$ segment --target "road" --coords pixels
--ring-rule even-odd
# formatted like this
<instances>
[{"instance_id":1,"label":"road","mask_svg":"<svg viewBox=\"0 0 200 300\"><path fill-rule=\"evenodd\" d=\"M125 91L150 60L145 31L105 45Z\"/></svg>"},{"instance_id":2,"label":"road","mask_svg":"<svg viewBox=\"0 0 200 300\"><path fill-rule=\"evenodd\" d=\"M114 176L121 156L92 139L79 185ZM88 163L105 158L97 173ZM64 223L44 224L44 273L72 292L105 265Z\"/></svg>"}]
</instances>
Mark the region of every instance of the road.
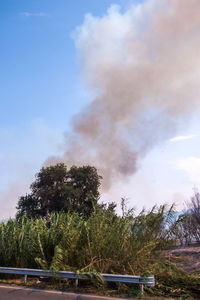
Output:
<instances>
[{"instance_id":1,"label":"road","mask_svg":"<svg viewBox=\"0 0 200 300\"><path fill-rule=\"evenodd\" d=\"M118 300L120 299L118 298L114 298L104 297L89 295L83 295L72 293L68 293L52 291L46 291L34 289L20 287L16 287L6 286L1 285L0 288L0 300L24 300L28 299L33 300L81 300L110 300L110 299L114 300Z\"/></svg>"}]
</instances>

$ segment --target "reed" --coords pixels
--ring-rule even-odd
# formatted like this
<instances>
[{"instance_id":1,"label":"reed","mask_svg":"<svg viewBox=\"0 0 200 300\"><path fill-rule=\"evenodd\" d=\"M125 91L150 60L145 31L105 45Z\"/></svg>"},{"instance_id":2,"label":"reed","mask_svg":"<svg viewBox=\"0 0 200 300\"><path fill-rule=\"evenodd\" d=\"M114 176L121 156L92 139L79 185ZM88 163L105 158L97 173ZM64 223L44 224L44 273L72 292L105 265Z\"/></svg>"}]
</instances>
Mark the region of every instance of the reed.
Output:
<instances>
[{"instance_id":1,"label":"reed","mask_svg":"<svg viewBox=\"0 0 200 300\"><path fill-rule=\"evenodd\" d=\"M174 286L183 290L185 295L199 292L198 284L199 276L191 274L190 279L186 273L170 263L163 255L163 251L171 242L170 226L168 226L171 217L172 209L166 212L165 205L158 208L154 207L148 212L143 211L136 216L133 210L129 211L123 211L122 216L118 216L112 211L100 209L95 210L90 217L86 220L75 213L70 214L62 213L53 213L48 223L41 219L29 219L25 217L18 221L10 220L6 223L0 223L0 265L10 267L20 267L50 269L53 271L63 270L81 272L87 272L92 274L107 273L129 274L138 275L147 272L153 273L156 277L157 283L157 287L153 289L148 289L148 293L167 295L175 295ZM183 288L184 277L190 283Z\"/></svg>"}]
</instances>

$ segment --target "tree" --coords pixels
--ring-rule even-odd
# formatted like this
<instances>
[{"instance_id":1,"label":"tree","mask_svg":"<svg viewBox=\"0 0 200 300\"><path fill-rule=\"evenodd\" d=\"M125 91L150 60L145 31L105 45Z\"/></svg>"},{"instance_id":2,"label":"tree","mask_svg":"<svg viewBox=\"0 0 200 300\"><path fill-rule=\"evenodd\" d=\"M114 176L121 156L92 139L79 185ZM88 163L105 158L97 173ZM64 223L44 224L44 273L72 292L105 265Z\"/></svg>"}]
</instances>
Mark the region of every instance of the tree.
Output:
<instances>
[{"instance_id":1,"label":"tree","mask_svg":"<svg viewBox=\"0 0 200 300\"><path fill-rule=\"evenodd\" d=\"M200 239L200 194L198 190L196 188L194 191L194 194L191 199L189 203L188 204L188 210L190 217L190 222L193 234L193 238L197 240L199 243Z\"/></svg>"},{"instance_id":2,"label":"tree","mask_svg":"<svg viewBox=\"0 0 200 300\"><path fill-rule=\"evenodd\" d=\"M182 212L174 222L171 227L171 230L175 239L180 242L181 245L185 244L183 243L189 244L194 241L200 242L200 195L199 191L195 188L194 193L194 194L191 198L187 203L187 210Z\"/></svg>"},{"instance_id":3,"label":"tree","mask_svg":"<svg viewBox=\"0 0 200 300\"><path fill-rule=\"evenodd\" d=\"M17 220L24 215L31 217L41 217L48 220L51 213L53 212L66 211L64 212L72 211L76 211L79 215L87 217L91 214L95 206L98 205L99 195L100 197L99 190L100 182L102 178L97 172L96 168L91 166L84 166L80 167L72 166L68 171L66 166L62 163L53 166L43 167L37 175L36 173L36 179L30 186L31 193L21 197L19 199L17 207Z\"/></svg>"},{"instance_id":4,"label":"tree","mask_svg":"<svg viewBox=\"0 0 200 300\"><path fill-rule=\"evenodd\" d=\"M191 201L188 205L189 208L197 225L200 226L200 194L198 190L196 189L195 189L193 197L192 196Z\"/></svg>"}]
</instances>

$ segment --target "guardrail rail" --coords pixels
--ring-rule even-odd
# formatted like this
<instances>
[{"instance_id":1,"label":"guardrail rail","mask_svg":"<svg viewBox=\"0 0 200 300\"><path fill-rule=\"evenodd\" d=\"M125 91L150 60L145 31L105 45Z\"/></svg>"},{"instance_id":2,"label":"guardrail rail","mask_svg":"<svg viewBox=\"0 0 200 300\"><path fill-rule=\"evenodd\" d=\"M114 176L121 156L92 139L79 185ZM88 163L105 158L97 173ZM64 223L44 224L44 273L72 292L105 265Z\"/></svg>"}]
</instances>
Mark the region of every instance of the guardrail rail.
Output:
<instances>
[{"instance_id":1,"label":"guardrail rail","mask_svg":"<svg viewBox=\"0 0 200 300\"><path fill-rule=\"evenodd\" d=\"M74 272L61 271L54 273L50 270L33 269L19 268L0 267L0 273L9 274L13 274L22 275L24 276L24 280L25 284L27 281L27 277L30 276L51 277L55 277L69 279L74 279L75 281L75 286L77 287L79 278L80 279L87 280L93 279L89 277L87 273L84 273L78 274ZM118 282L127 283L140 284L140 290L142 295L143 293L144 287L142 286L146 285L150 287L155 286L155 280L154 275L146 276L145 277L141 276L124 275L114 274L101 274L101 275L105 281L110 282Z\"/></svg>"}]
</instances>

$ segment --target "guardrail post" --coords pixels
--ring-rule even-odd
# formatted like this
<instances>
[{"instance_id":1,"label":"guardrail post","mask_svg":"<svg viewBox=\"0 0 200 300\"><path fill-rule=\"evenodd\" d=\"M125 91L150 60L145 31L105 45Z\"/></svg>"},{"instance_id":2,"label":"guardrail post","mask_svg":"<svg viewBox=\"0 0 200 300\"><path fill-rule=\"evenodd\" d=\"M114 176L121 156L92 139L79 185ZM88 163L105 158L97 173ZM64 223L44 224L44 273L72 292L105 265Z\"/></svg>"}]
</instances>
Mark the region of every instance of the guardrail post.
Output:
<instances>
[{"instance_id":1,"label":"guardrail post","mask_svg":"<svg viewBox=\"0 0 200 300\"><path fill-rule=\"evenodd\" d=\"M142 296L144 292L144 288L143 284L140 284L140 292Z\"/></svg>"},{"instance_id":2,"label":"guardrail post","mask_svg":"<svg viewBox=\"0 0 200 300\"><path fill-rule=\"evenodd\" d=\"M78 286L78 279L75 279L75 288L79 287Z\"/></svg>"},{"instance_id":3,"label":"guardrail post","mask_svg":"<svg viewBox=\"0 0 200 300\"><path fill-rule=\"evenodd\" d=\"M24 277L24 282L26 285L27 281L27 274L25 274Z\"/></svg>"}]
</instances>

